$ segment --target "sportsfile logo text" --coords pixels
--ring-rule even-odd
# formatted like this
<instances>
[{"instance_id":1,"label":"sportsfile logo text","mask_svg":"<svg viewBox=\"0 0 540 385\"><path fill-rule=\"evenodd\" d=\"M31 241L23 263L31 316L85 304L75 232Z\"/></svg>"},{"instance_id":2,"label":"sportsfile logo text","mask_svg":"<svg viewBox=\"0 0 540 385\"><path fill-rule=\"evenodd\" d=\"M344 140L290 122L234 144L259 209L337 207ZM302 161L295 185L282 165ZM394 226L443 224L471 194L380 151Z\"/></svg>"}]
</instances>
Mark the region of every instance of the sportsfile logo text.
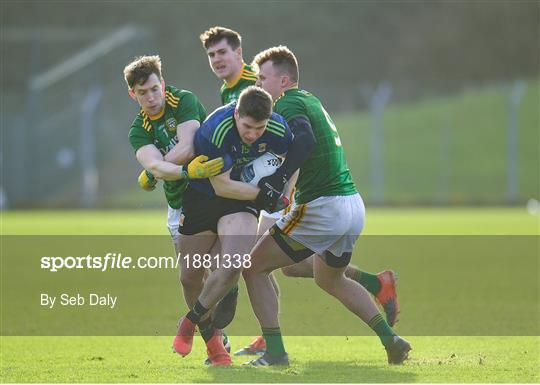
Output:
<instances>
[{"instance_id":1,"label":"sportsfile logo text","mask_svg":"<svg viewBox=\"0 0 540 385\"><path fill-rule=\"evenodd\" d=\"M187 268L206 268L210 269L217 268L233 268L235 269L251 267L251 254L246 254L242 255L238 254L228 255L230 254L218 255L202 254L184 255L179 254L176 258L169 256L132 257L110 252L102 256L93 256L89 254L85 256L68 256L64 257L56 256L52 257L48 256L41 257L40 262L40 268L52 272L57 272L64 269L68 270L79 269L90 269L104 272L108 270L135 269L176 269L180 266L180 262L183 258L184 264Z\"/></svg>"}]
</instances>

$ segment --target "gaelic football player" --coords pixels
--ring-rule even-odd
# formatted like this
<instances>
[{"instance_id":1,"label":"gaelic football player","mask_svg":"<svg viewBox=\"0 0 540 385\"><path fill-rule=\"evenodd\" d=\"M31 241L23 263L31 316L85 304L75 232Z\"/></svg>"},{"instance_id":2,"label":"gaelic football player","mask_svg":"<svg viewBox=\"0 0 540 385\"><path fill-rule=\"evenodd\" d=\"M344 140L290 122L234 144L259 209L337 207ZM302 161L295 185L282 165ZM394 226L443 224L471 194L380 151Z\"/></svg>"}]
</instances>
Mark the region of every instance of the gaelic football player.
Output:
<instances>
[{"instance_id":1,"label":"gaelic football player","mask_svg":"<svg viewBox=\"0 0 540 385\"><path fill-rule=\"evenodd\" d=\"M184 208L179 232L183 235L179 253L184 256L207 254L219 236L221 247L217 268L206 279L201 295L186 316L181 318L178 332L173 344L175 351L184 356L190 353L196 325L205 341L211 362L215 365L229 365L232 361L224 349L219 326L212 322L209 312L237 283L244 264L227 263L233 255L250 260L249 253L256 240L259 209L264 208L270 211L280 210L279 203L283 201L282 190L278 191L263 183L264 177L259 183L259 187L239 181L241 167L267 152L285 155L292 140L292 134L282 117L272 112L272 99L266 91L252 85L241 92L238 102L225 105L212 113L196 133L194 138L195 152L211 158L223 157L225 163L222 173L211 178L191 181L184 195Z\"/></svg>"},{"instance_id":2,"label":"gaelic football player","mask_svg":"<svg viewBox=\"0 0 540 385\"><path fill-rule=\"evenodd\" d=\"M222 105L237 101L242 90L249 86L254 85L257 79L251 67L244 62L242 48L242 37L238 32L224 27L216 26L209 29L199 36L207 55L210 67L214 73L224 83L219 91ZM236 286L218 303L213 317L216 324L223 327L229 324L234 317L238 295L238 286ZM235 353L236 355L253 354L263 354L266 347L263 337L258 335L249 345ZM258 236L262 235L280 216L280 213L271 213L261 210L258 229ZM279 299L279 286L273 274L269 276Z\"/></svg>"},{"instance_id":3,"label":"gaelic football player","mask_svg":"<svg viewBox=\"0 0 540 385\"><path fill-rule=\"evenodd\" d=\"M243 272L253 309L260 323L267 347L265 355L249 362L253 365L288 365L288 356L285 350L278 320L278 301L267 277L270 271L303 261L313 255L313 273L315 281L322 289L342 302L347 308L370 326L379 337L387 352L389 364L399 364L405 360L411 347L408 342L396 335L386 320L382 317L365 287L345 275L355 243L363 228L365 211L363 202L352 180L338 133L332 120L318 99L310 93L298 88L299 76L298 64L295 56L287 47L279 46L261 52L253 59L259 70L257 83L271 94L274 101L274 109L286 119L295 136L283 165L264 181L276 190L282 190L288 179L300 168L300 172L296 185L295 206L291 212L279 220L258 242L252 252L253 266Z\"/></svg>"},{"instance_id":4,"label":"gaelic football player","mask_svg":"<svg viewBox=\"0 0 540 385\"><path fill-rule=\"evenodd\" d=\"M241 43L242 39L239 33L227 28L215 26L201 34L200 39L206 51L210 66L216 76L224 82L220 90L221 102L225 104L237 100L239 94L244 88L254 84L257 79L252 67L244 63ZM395 324L399 310L395 287L396 279L393 271L384 271L376 275L361 271L358 267L351 264L347 267L346 276L356 280L371 292L383 306L388 323L392 326ZM238 287L235 287L218 305L215 313L220 326L226 325L233 319L238 295ZM283 274L290 277L313 277L313 261L311 257L299 263L282 269ZM269 213L262 209L259 220L258 235L259 237L277 221L281 216L286 214L291 206L281 212ZM267 346L262 336L258 336L247 346L237 351L235 355L263 354ZM268 275L279 299L279 286L273 274ZM294 175L288 183L294 186L295 179ZM293 203L294 199L292 195L288 198Z\"/></svg>"},{"instance_id":5,"label":"gaelic football player","mask_svg":"<svg viewBox=\"0 0 540 385\"><path fill-rule=\"evenodd\" d=\"M156 178L164 180L163 186L168 206L168 219L167 223L177 255L179 251L179 234L178 229L183 203L183 195L189 178L204 178L218 174L223 166L223 158L203 162L208 159L201 155L193 159L194 154L193 141L194 134L206 116L205 110L194 93L165 84L161 70L161 61L159 56L143 56L136 59L125 67L124 76L130 97L140 105L140 111L132 124L129 134L129 139L137 159L144 169L139 176L139 183L145 190L153 190L157 182ZM188 269L182 265L180 279L187 304L191 307L200 293L202 276L201 269ZM187 167L180 166L189 163Z\"/></svg>"}]
</instances>

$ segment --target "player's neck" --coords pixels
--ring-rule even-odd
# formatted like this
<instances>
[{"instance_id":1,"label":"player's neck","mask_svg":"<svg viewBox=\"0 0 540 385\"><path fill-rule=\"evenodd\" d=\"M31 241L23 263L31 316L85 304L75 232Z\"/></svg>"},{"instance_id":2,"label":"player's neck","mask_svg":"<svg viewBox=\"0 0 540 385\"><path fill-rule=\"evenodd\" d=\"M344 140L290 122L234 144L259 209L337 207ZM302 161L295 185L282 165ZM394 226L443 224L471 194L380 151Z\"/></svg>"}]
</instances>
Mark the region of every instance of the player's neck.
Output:
<instances>
[{"instance_id":1,"label":"player's neck","mask_svg":"<svg viewBox=\"0 0 540 385\"><path fill-rule=\"evenodd\" d=\"M233 87L240 80L245 64L242 60L237 70L228 77L224 79L224 81L227 87Z\"/></svg>"},{"instance_id":2,"label":"player's neck","mask_svg":"<svg viewBox=\"0 0 540 385\"><path fill-rule=\"evenodd\" d=\"M285 86L282 92L283 93L284 93L289 90L297 89L299 88L298 83L293 83L289 84L286 88Z\"/></svg>"},{"instance_id":3,"label":"player's neck","mask_svg":"<svg viewBox=\"0 0 540 385\"><path fill-rule=\"evenodd\" d=\"M291 90L298 89L298 83L293 83L287 86L282 88L279 96L276 100L276 101L282 97L287 91Z\"/></svg>"},{"instance_id":4,"label":"player's neck","mask_svg":"<svg viewBox=\"0 0 540 385\"><path fill-rule=\"evenodd\" d=\"M157 120L161 118L164 114L165 110L165 101L164 101L160 112L154 115L150 115L149 113L145 111L150 119L153 120Z\"/></svg>"}]
</instances>

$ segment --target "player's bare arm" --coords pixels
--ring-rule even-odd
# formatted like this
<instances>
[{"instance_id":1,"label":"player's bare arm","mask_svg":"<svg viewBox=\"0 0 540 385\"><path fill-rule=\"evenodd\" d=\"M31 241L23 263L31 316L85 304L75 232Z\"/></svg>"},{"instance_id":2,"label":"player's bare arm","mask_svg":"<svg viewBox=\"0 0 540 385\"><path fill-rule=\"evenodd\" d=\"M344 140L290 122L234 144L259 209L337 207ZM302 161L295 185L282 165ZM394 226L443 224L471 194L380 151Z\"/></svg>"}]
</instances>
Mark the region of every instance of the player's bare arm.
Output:
<instances>
[{"instance_id":1,"label":"player's bare arm","mask_svg":"<svg viewBox=\"0 0 540 385\"><path fill-rule=\"evenodd\" d=\"M299 174L299 170L297 170L291 177L285 187L285 189L283 193L284 196L289 197L292 195L293 191L297 181Z\"/></svg>"},{"instance_id":2,"label":"player's bare arm","mask_svg":"<svg viewBox=\"0 0 540 385\"><path fill-rule=\"evenodd\" d=\"M185 178L207 178L218 174L223 166L223 159L219 157L208 161L208 157L201 155L195 158L185 167L165 161L157 148L153 145L147 145L137 149L136 157L140 164L156 178L170 181L179 180Z\"/></svg>"},{"instance_id":3,"label":"player's bare arm","mask_svg":"<svg viewBox=\"0 0 540 385\"><path fill-rule=\"evenodd\" d=\"M150 144L137 149L136 157L140 164L156 178L166 180L178 180L182 178L182 172L183 170L181 166L165 161L158 149L154 145Z\"/></svg>"},{"instance_id":4,"label":"player's bare arm","mask_svg":"<svg viewBox=\"0 0 540 385\"><path fill-rule=\"evenodd\" d=\"M230 179L231 170L226 172L210 178L209 179L217 195L225 198L241 200L255 200L260 190L259 188L250 184Z\"/></svg>"},{"instance_id":5,"label":"player's bare arm","mask_svg":"<svg viewBox=\"0 0 540 385\"><path fill-rule=\"evenodd\" d=\"M164 156L164 160L179 165L184 165L188 163L192 160L195 154L194 152L193 139L196 131L200 126L200 122L197 120L190 120L177 125L177 133L178 143Z\"/></svg>"}]
</instances>

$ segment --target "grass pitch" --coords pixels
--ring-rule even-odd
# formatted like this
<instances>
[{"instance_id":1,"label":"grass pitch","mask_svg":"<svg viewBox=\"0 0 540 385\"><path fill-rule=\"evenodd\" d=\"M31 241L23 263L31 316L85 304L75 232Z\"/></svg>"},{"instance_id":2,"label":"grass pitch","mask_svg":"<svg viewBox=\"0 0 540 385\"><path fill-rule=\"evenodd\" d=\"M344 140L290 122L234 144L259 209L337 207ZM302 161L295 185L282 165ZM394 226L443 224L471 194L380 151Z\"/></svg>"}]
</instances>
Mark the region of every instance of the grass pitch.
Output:
<instances>
[{"instance_id":1,"label":"grass pitch","mask_svg":"<svg viewBox=\"0 0 540 385\"><path fill-rule=\"evenodd\" d=\"M199 383L374 383L450 382L465 383L475 382L496 383L528 382L536 383L540 380L537 370L539 349L537 337L410 337L414 347L409 361L403 366L388 366L385 361L385 354L376 337L290 337L286 339L292 360L290 368L257 368L241 366L246 358L235 358L231 368L212 368L203 365L204 357L202 342L196 337L193 352L185 359L171 352L171 338L161 337L8 337L3 340L4 357L2 361L3 382L56 382L69 383L88 382L92 383L117 382L174 383L178 382ZM249 337L237 338L233 341L240 346L249 342Z\"/></svg>"},{"instance_id":2,"label":"grass pitch","mask_svg":"<svg viewBox=\"0 0 540 385\"><path fill-rule=\"evenodd\" d=\"M235 359L232 368L209 368L202 365L204 358L204 347L200 338L196 338L193 353L184 359L170 351L171 337L37 337L3 336L1 343L1 382L140 382L151 383L172 382L267 383L282 382L309 383L332 382L336 383L421 382L483 382L492 383L516 382L539 383L538 367L540 363L540 337L536 336L467 336L408 336L414 348L405 366L387 366L385 353L376 337L357 336L285 337L285 342L291 358L291 366L287 368L254 368L241 366L245 358ZM421 210L374 209L368 211L366 234L446 234L535 235L539 234L538 217L527 214L524 209L453 209ZM108 212L79 211L75 212L2 212L2 234L166 234L164 227L164 211L136 211ZM402 317L411 312L407 305L413 296L426 297L414 291L414 284L402 282ZM430 314L430 302L417 299L415 303L421 305L433 322L445 323L445 314ZM539 306L537 302L528 305L523 303L521 317L533 317ZM233 351L248 343L252 336L233 336ZM495 308L491 314L486 314L486 319L498 319L502 316ZM378 268L376 261L370 261L369 268ZM455 303L452 311L459 312L459 303ZM509 280L514 272L508 271ZM459 284L460 276L453 282ZM426 270L419 269L420 276Z\"/></svg>"}]
</instances>

